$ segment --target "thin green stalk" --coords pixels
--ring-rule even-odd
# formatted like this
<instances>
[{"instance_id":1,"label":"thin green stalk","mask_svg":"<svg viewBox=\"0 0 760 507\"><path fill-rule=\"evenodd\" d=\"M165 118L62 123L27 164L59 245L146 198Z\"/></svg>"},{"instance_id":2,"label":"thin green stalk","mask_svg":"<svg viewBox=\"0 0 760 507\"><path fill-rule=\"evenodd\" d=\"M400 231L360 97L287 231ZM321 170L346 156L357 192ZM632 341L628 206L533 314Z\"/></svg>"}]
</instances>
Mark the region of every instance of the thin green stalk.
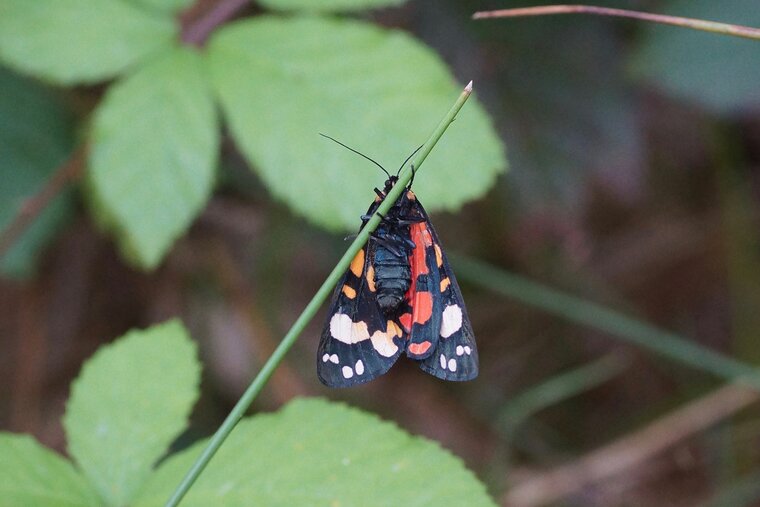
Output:
<instances>
[{"instance_id":1,"label":"thin green stalk","mask_svg":"<svg viewBox=\"0 0 760 507\"><path fill-rule=\"evenodd\" d=\"M628 10L585 5L551 5L545 6L507 9L477 12L473 15L473 19L537 16L563 14L587 14L628 18L636 19L714 33L757 40L760 40L760 29L744 26L710 21L698 19L656 14Z\"/></svg>"},{"instance_id":2,"label":"thin green stalk","mask_svg":"<svg viewBox=\"0 0 760 507\"><path fill-rule=\"evenodd\" d=\"M412 177L411 171L407 170L400 175L397 183L391 190L374 215L360 232L280 343L218 429L168 501L166 507L177 506L248 409L300 334L315 315L324 301L329 297L340 278L348 268L353 258L368 240L369 236L379 225L381 215L385 215L398 198ZM465 88L455 103L439 124L413 160L412 164L417 171L472 93L472 81Z\"/></svg>"},{"instance_id":3,"label":"thin green stalk","mask_svg":"<svg viewBox=\"0 0 760 507\"><path fill-rule=\"evenodd\" d=\"M502 408L499 418L500 425L499 430L504 431L509 438L513 438L518 427L536 413L557 403L590 390L610 380L622 372L628 365L628 361L613 353L557 375L516 395Z\"/></svg>"},{"instance_id":4,"label":"thin green stalk","mask_svg":"<svg viewBox=\"0 0 760 507\"><path fill-rule=\"evenodd\" d=\"M559 291L476 260L458 256L453 259L458 277L493 291L577 323L601 330L623 339L630 343L681 363L712 373L721 378L740 382L760 390L760 370L751 365L708 349L675 334L658 328L599 305Z\"/></svg>"}]
</instances>

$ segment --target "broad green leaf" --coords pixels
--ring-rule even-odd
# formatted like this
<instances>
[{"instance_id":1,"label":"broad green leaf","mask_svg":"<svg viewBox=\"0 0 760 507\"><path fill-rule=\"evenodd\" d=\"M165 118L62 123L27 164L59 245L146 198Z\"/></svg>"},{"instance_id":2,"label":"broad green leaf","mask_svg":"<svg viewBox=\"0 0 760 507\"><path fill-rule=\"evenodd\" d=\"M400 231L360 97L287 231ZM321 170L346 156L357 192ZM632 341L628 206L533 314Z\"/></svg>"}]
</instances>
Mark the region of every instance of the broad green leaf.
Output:
<instances>
[{"instance_id":1,"label":"broad green leaf","mask_svg":"<svg viewBox=\"0 0 760 507\"><path fill-rule=\"evenodd\" d=\"M386 30L358 21L306 17L286 19L265 16L229 25L218 32L209 45L209 60L214 82L233 136L239 147L274 195L314 222L333 229L354 228L374 196L372 188L383 184L384 176L375 166L318 135L322 131L371 156L392 171L417 147L424 142L461 92L463 85L457 84L436 54L401 31ZM415 189L428 210L453 209L485 193L506 165L503 149L480 102L471 98L415 178Z\"/></svg>"},{"instance_id":2,"label":"broad green leaf","mask_svg":"<svg viewBox=\"0 0 760 507\"><path fill-rule=\"evenodd\" d=\"M114 230L118 243L129 259L144 269L152 269L158 265L175 240L184 233L205 204L213 187L218 148L218 129L212 94L204 79L199 56L190 50L178 48L153 61L128 78L112 87L95 115L90 162L89 181L97 214L106 226Z\"/></svg>"},{"instance_id":3,"label":"broad green leaf","mask_svg":"<svg viewBox=\"0 0 760 507\"><path fill-rule=\"evenodd\" d=\"M196 0L121 0L123 1L127 1L143 8L160 12L174 13L190 7Z\"/></svg>"},{"instance_id":4,"label":"broad green leaf","mask_svg":"<svg viewBox=\"0 0 760 507\"><path fill-rule=\"evenodd\" d=\"M318 11L328 12L333 11L343 11L358 10L378 8L398 6L406 2L406 0L322 0L318 1L310 0L259 0L258 3L273 9L287 10Z\"/></svg>"},{"instance_id":5,"label":"broad green leaf","mask_svg":"<svg viewBox=\"0 0 760 507\"><path fill-rule=\"evenodd\" d=\"M132 331L114 343L103 347L86 363L74 384L64 419L70 453L108 506L129 506L134 495L143 485L153 466L184 427L191 409L197 397L200 370L195 347L179 321L170 321L144 330Z\"/></svg>"},{"instance_id":6,"label":"broad green leaf","mask_svg":"<svg viewBox=\"0 0 760 507\"><path fill-rule=\"evenodd\" d=\"M652 25L648 27L642 43L634 57L634 69L648 80L677 96L700 103L716 112L735 113L750 107L757 109L760 105L760 64L760 42L678 28ZM716 21L755 26L760 26L760 6L756 0L677 0L669 3L662 9L664 13Z\"/></svg>"},{"instance_id":7,"label":"broad green leaf","mask_svg":"<svg viewBox=\"0 0 760 507\"><path fill-rule=\"evenodd\" d=\"M319 399L300 399L292 402L276 414L259 415L241 422L215 456L183 501L183 507L219 505L230 507L256 505L275 507L341 506L382 507L398 506L411 507L433 506L440 507L494 507L483 486L458 458L426 439L410 436L391 423L381 421L377 417L346 406ZM166 501L206 442L204 441L166 461L151 479L135 504L141 507L161 506Z\"/></svg>"},{"instance_id":8,"label":"broad green leaf","mask_svg":"<svg viewBox=\"0 0 760 507\"><path fill-rule=\"evenodd\" d=\"M0 0L0 60L17 70L61 84L88 83L113 77L171 42L177 32L177 23L169 17L154 16L149 12L120 0Z\"/></svg>"},{"instance_id":9,"label":"broad green leaf","mask_svg":"<svg viewBox=\"0 0 760 507\"><path fill-rule=\"evenodd\" d=\"M55 169L67 159L73 148L73 136L74 124L73 115L47 90L35 83L19 77L0 67L0 183L0 230L5 230L18 213L25 200L40 190ZM15 277L32 275L40 251L50 240L70 213L70 194L62 194L51 203L16 241L13 246L0 260L0 272Z\"/></svg>"},{"instance_id":10,"label":"broad green leaf","mask_svg":"<svg viewBox=\"0 0 760 507\"><path fill-rule=\"evenodd\" d=\"M59 507L96 507L100 504L97 496L91 489L84 477L65 459L42 446L30 436L0 433L0 505L7 506L42 507L54 506Z\"/></svg>"}]
</instances>

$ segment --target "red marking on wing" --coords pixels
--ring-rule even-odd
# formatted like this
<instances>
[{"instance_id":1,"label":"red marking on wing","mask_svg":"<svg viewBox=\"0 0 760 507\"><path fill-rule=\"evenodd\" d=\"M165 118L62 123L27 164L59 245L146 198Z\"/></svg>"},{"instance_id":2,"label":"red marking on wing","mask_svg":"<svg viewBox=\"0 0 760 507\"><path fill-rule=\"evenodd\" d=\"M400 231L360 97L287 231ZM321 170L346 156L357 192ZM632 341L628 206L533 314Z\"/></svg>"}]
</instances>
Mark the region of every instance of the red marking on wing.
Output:
<instances>
[{"instance_id":1,"label":"red marking on wing","mask_svg":"<svg viewBox=\"0 0 760 507\"><path fill-rule=\"evenodd\" d=\"M420 343L413 343L408 346L408 350L411 354L416 355L423 355L432 345L430 341L425 341Z\"/></svg>"},{"instance_id":2,"label":"red marking on wing","mask_svg":"<svg viewBox=\"0 0 760 507\"><path fill-rule=\"evenodd\" d=\"M432 294L426 291L424 292L417 292L414 294L413 309L413 323L424 324L429 320L432 314L433 302Z\"/></svg>"},{"instance_id":3,"label":"red marking on wing","mask_svg":"<svg viewBox=\"0 0 760 507\"><path fill-rule=\"evenodd\" d=\"M415 246L409 258L411 271L411 284L407 293L406 298L412 308L412 317L408 327L403 320L401 321L410 333L412 322L423 324L429 320L432 314L432 294L429 292L418 292L416 286L417 279L419 275L425 275L429 273L426 257L427 254L426 249L433 244L432 237L425 222L419 222L410 226L410 238L414 242Z\"/></svg>"},{"instance_id":4,"label":"red marking on wing","mask_svg":"<svg viewBox=\"0 0 760 507\"><path fill-rule=\"evenodd\" d=\"M408 334L411 330L412 324L412 314L410 313L404 313L398 319Z\"/></svg>"},{"instance_id":5,"label":"red marking on wing","mask_svg":"<svg viewBox=\"0 0 760 507\"><path fill-rule=\"evenodd\" d=\"M424 221L410 226L410 236L415 245L410 258L413 284L419 274L428 274L428 269L426 261L426 248L432 245L432 238Z\"/></svg>"}]
</instances>

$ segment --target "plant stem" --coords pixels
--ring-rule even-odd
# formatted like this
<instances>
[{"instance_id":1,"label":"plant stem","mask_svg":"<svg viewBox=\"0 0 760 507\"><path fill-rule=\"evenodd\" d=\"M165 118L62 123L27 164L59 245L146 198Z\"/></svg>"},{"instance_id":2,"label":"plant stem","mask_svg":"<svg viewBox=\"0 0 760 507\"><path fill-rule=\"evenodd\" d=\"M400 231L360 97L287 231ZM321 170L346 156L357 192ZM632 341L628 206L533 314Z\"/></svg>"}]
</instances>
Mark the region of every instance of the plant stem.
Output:
<instances>
[{"instance_id":1,"label":"plant stem","mask_svg":"<svg viewBox=\"0 0 760 507\"><path fill-rule=\"evenodd\" d=\"M236 16L241 10L251 4L250 0L220 0L201 17L182 29L181 39L184 43L201 47L215 28Z\"/></svg>"},{"instance_id":2,"label":"plant stem","mask_svg":"<svg viewBox=\"0 0 760 507\"><path fill-rule=\"evenodd\" d=\"M760 29L739 25L715 22L691 18L663 15L620 9L583 5L552 5L538 7L518 8L477 12L473 15L473 19L517 17L537 16L563 14L586 14L630 18L681 27L738 37L760 40Z\"/></svg>"},{"instance_id":3,"label":"plant stem","mask_svg":"<svg viewBox=\"0 0 760 507\"><path fill-rule=\"evenodd\" d=\"M711 350L682 337L599 305L565 293L481 262L460 256L450 256L460 277L480 286L577 323L609 333L639 347L644 348L675 361L712 373L718 377L760 389L760 370L754 366Z\"/></svg>"},{"instance_id":4,"label":"plant stem","mask_svg":"<svg viewBox=\"0 0 760 507\"><path fill-rule=\"evenodd\" d=\"M385 215L401 194L412 177L412 172L407 170L400 175L398 181L390 191L373 216L362 229L288 332L241 397L184 478L167 503L165 507L173 507L177 506L257 396L298 337L317 312L322 304L329 296L357 253L367 242L371 233L376 229L380 222L380 215ZM465 88L455 103L417 154L412 163L416 172L453 120L472 92L472 81Z\"/></svg>"}]
</instances>

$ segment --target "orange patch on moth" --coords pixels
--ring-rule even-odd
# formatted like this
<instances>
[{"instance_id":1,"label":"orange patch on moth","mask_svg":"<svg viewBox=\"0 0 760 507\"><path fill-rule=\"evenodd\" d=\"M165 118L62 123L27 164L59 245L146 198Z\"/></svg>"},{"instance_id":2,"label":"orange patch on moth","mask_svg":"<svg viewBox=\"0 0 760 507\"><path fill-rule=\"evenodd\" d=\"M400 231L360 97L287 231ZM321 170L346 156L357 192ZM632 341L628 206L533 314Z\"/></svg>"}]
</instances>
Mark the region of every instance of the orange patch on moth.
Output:
<instances>
[{"instance_id":1,"label":"orange patch on moth","mask_svg":"<svg viewBox=\"0 0 760 507\"><path fill-rule=\"evenodd\" d=\"M373 266L370 264L368 267L366 274L366 278L368 285L369 290L372 292L376 292L375 279L375 274Z\"/></svg>"},{"instance_id":2,"label":"orange patch on moth","mask_svg":"<svg viewBox=\"0 0 760 507\"><path fill-rule=\"evenodd\" d=\"M390 337L401 337L403 333L400 327L392 320L387 320L386 334Z\"/></svg>"},{"instance_id":3,"label":"orange patch on moth","mask_svg":"<svg viewBox=\"0 0 760 507\"><path fill-rule=\"evenodd\" d=\"M344 285L342 288L342 293L347 297L350 299L354 299L355 298L357 293L356 292L353 288L348 285Z\"/></svg>"},{"instance_id":4,"label":"orange patch on moth","mask_svg":"<svg viewBox=\"0 0 760 507\"><path fill-rule=\"evenodd\" d=\"M433 299L431 292L416 292L414 296L413 311L413 321L419 324L423 324L429 320L432 314Z\"/></svg>"},{"instance_id":5,"label":"orange patch on moth","mask_svg":"<svg viewBox=\"0 0 760 507\"><path fill-rule=\"evenodd\" d=\"M413 191L409 190L407 192L407 197L408 199L413 201L416 200L416 197Z\"/></svg>"},{"instance_id":6,"label":"orange patch on moth","mask_svg":"<svg viewBox=\"0 0 760 507\"><path fill-rule=\"evenodd\" d=\"M364 249L358 251L350 265L350 271L357 277L361 277L364 265L365 257Z\"/></svg>"},{"instance_id":7,"label":"orange patch on moth","mask_svg":"<svg viewBox=\"0 0 760 507\"><path fill-rule=\"evenodd\" d=\"M440 281L440 292L444 292L448 287L450 284L450 279L447 277Z\"/></svg>"},{"instance_id":8,"label":"orange patch on moth","mask_svg":"<svg viewBox=\"0 0 760 507\"><path fill-rule=\"evenodd\" d=\"M440 246L437 244L433 244L434 248L436 257L436 263L439 268L443 265L443 261L442 252Z\"/></svg>"},{"instance_id":9,"label":"orange patch on moth","mask_svg":"<svg viewBox=\"0 0 760 507\"><path fill-rule=\"evenodd\" d=\"M415 355L421 355L428 351L432 344L430 341L425 341L420 343L410 343L407 350L412 354Z\"/></svg>"},{"instance_id":10,"label":"orange patch on moth","mask_svg":"<svg viewBox=\"0 0 760 507\"><path fill-rule=\"evenodd\" d=\"M410 313L404 313L399 317L399 321L407 332L411 332L412 320L412 314Z\"/></svg>"}]
</instances>

